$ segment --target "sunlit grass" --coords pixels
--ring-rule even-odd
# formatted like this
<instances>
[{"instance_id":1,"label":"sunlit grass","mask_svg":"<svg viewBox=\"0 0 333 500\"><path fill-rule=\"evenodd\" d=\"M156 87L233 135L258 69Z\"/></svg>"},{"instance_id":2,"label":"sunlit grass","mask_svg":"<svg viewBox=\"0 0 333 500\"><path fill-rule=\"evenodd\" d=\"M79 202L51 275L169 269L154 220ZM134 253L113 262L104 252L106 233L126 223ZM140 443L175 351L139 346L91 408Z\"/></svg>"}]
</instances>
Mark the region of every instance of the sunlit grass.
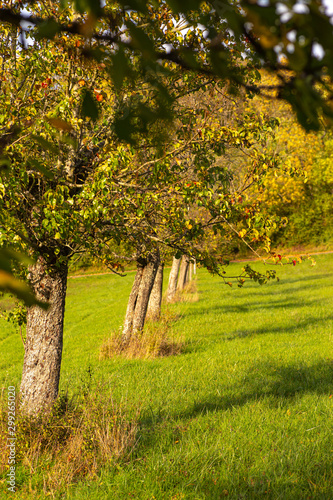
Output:
<instances>
[{"instance_id":1,"label":"sunlit grass","mask_svg":"<svg viewBox=\"0 0 333 500\"><path fill-rule=\"evenodd\" d=\"M165 358L129 360L118 358L99 360L100 347L108 334L121 326L133 277L132 272L124 279L111 276L70 279L65 326L65 342L61 384L62 389L73 392L88 379L88 367L93 376L88 390L94 391L101 382L116 402L125 398L129 419L140 407L139 440L130 460L115 467L105 467L94 480L80 483L68 490L67 498L168 500L183 499L254 499L261 498L282 499L333 499L333 408L333 257L328 255L317 257L317 266L311 267L307 262L295 267L289 266L279 269L281 281L261 287L251 282L242 289L224 286L220 279L200 269L198 276L199 301L175 303L170 308L179 316L172 326L172 333L186 339L186 348L182 354ZM6 323L1 322L1 384L15 385L19 383L23 351L21 339ZM17 498L28 498L28 484L15 494ZM231 270L234 275L242 264L233 264ZM37 497L39 493L36 489L32 492Z\"/></svg>"}]
</instances>

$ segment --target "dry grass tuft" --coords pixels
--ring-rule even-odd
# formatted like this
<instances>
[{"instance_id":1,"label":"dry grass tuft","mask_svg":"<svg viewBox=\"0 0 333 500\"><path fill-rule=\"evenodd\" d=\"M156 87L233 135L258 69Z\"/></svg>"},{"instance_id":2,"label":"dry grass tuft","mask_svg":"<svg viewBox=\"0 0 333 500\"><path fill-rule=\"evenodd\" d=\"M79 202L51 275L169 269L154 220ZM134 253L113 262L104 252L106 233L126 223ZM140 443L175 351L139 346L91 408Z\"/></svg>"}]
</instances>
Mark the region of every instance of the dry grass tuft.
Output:
<instances>
[{"instance_id":1,"label":"dry grass tuft","mask_svg":"<svg viewBox=\"0 0 333 500\"><path fill-rule=\"evenodd\" d=\"M111 399L101 396L102 392L97 389L95 393L82 394L79 401L74 400L69 401L67 396L60 396L50 412L36 417L23 417L18 414L16 422L16 468L21 467L24 475L28 474L30 478L29 483L33 483L38 491L42 491L47 496L54 495L56 491L62 490L85 477L91 478L97 474L104 465L113 464L129 456L135 446L138 427L137 421L128 421L120 409ZM7 474L8 466L7 431L7 411L2 400L0 412L0 472L3 477Z\"/></svg>"},{"instance_id":2,"label":"dry grass tuft","mask_svg":"<svg viewBox=\"0 0 333 500\"><path fill-rule=\"evenodd\" d=\"M177 290L173 300L173 302L195 302L199 301L199 295L197 289L197 283L196 279L192 279L191 281L187 283L183 290Z\"/></svg>"},{"instance_id":3,"label":"dry grass tuft","mask_svg":"<svg viewBox=\"0 0 333 500\"><path fill-rule=\"evenodd\" d=\"M122 338L121 331L113 332L109 338L102 345L100 351L100 359L107 359L119 355L128 359L141 358L153 358L177 355L181 353L185 345L184 341L173 338L170 334L171 325L179 317L169 311L165 311L158 322L147 321L144 330L135 334L125 343Z\"/></svg>"}]
</instances>

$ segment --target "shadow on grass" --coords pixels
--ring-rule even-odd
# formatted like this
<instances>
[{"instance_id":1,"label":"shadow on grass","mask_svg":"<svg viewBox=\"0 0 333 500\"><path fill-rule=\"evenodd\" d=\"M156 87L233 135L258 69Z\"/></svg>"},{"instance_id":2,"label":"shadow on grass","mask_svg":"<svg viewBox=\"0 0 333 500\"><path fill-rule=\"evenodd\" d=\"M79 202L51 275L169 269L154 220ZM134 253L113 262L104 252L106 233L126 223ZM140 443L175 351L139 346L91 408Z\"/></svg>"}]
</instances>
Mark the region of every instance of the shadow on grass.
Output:
<instances>
[{"instance_id":1,"label":"shadow on grass","mask_svg":"<svg viewBox=\"0 0 333 500\"><path fill-rule=\"evenodd\" d=\"M257 363L250 368L247 374L232 390L232 394L228 394L230 388L226 390L226 395L218 396L215 391L203 401L196 403L184 411L168 415L167 419L192 419L205 413L232 410L243 406L250 402L259 400L263 398L268 398L269 403L272 407L276 407L277 403L281 404L282 398L286 400L285 404L289 405L300 396L306 394L329 395L333 394L333 359L327 359L308 366L304 365L289 365L281 366L267 362ZM162 413L158 415L151 413L142 418L141 424L145 426L153 426L165 420L166 416ZM223 388L216 386L222 393Z\"/></svg>"},{"instance_id":2,"label":"shadow on grass","mask_svg":"<svg viewBox=\"0 0 333 500\"><path fill-rule=\"evenodd\" d=\"M287 282L271 283L266 285L262 285L260 289L260 285L256 285L255 284L256 288L244 288L241 292L253 297L257 296L260 297L269 297L279 295L292 295L301 291L305 290L307 293L310 289L313 294L313 291L322 289L323 287L328 288L333 286L333 283L328 283L328 280L332 280L332 276L327 276L327 282L318 282L314 283L300 284L300 286L295 286L300 281L296 280L294 285L288 280Z\"/></svg>"},{"instance_id":3,"label":"shadow on grass","mask_svg":"<svg viewBox=\"0 0 333 500\"><path fill-rule=\"evenodd\" d=\"M318 304L318 299L315 293L315 289L321 289L323 285L318 280L330 279L330 274L318 274L313 276L297 277L293 279L289 277L285 282L272 282L262 287L255 283L251 283L241 291L235 289L234 304L225 304L225 296L221 294L221 303L213 306L209 303L209 314L216 312L220 314L239 313L246 313L259 310L264 310L292 309L308 307ZM186 314L187 317L202 315L207 315L207 306L205 306L205 294L209 294L209 290L203 290L203 299L198 307L188 310ZM304 282L304 288L311 286L312 298L297 297L297 292L301 289ZM321 298L320 303L328 302L332 298ZM227 300L229 301L233 293L229 291ZM325 288L333 285L329 283L325 283ZM293 284L300 284L297 288ZM308 283L316 280L316 283ZM270 287L270 294L268 289Z\"/></svg>"},{"instance_id":4,"label":"shadow on grass","mask_svg":"<svg viewBox=\"0 0 333 500\"><path fill-rule=\"evenodd\" d=\"M281 398L287 398L286 404L290 404L298 397L305 394L330 395L333 393L333 360L321 361L309 366L303 365L291 365L281 366L267 362L257 363L251 367L247 375L239 382L239 387L235 387L237 395L233 395L218 396L213 394L204 401L195 404L190 408L178 416L181 418L192 418L199 414L206 413L213 411L224 411L240 407L252 401L268 397L273 407L275 407L277 402L281 402Z\"/></svg>"},{"instance_id":5,"label":"shadow on grass","mask_svg":"<svg viewBox=\"0 0 333 500\"><path fill-rule=\"evenodd\" d=\"M183 411L175 411L170 415L149 415L141 422L143 432L141 445L144 449L158 447L161 439L166 437L170 444L165 450L182 440L182 433L186 431L188 422L203 415L236 410L250 403L264 399L266 405L271 408L290 407L304 394L329 395L333 392L333 360L323 360L308 366L299 364L280 365L267 362L252 365L245 377L231 388L226 389L225 395L217 396L215 391L203 401L194 404ZM297 498L327 500L333 497L333 482L331 470L331 464L326 455L319 462L309 463L306 457L307 450L298 452L306 454L303 463L304 470L299 471L297 484L289 481L288 469L293 467L291 462L285 461L284 465L279 466L279 471L275 469L276 465L266 464L264 473L252 470L249 463L249 472L239 475L237 463L227 465L222 459L218 449L213 449L210 456L203 451L190 463L194 470L203 470L202 461L212 463L212 471L208 468L189 483L187 478L182 477L176 468L164 471L165 481L169 484L182 484L182 490L185 494L185 498L203 498L220 499L226 497L234 499L257 499L262 497L274 499L293 500ZM230 467L229 479L219 483L219 468ZM177 466L186 470L189 465L180 453ZM321 492L311 486L321 482ZM198 497L192 496L194 487ZM156 483L156 494L158 499L158 487ZM224 388L220 388L222 395Z\"/></svg>"},{"instance_id":6,"label":"shadow on grass","mask_svg":"<svg viewBox=\"0 0 333 500\"><path fill-rule=\"evenodd\" d=\"M227 341L231 341L238 338L243 338L250 337L255 335L259 335L275 333L290 333L296 330L300 330L308 328L308 327L327 323L327 321L333 320L333 314L320 318L309 318L302 320L295 319L295 323L288 326L284 324L275 326L271 326L271 325L259 328L237 330L229 334L225 337Z\"/></svg>"},{"instance_id":7,"label":"shadow on grass","mask_svg":"<svg viewBox=\"0 0 333 500\"><path fill-rule=\"evenodd\" d=\"M289 297L281 298L274 300L264 301L262 302L258 300L244 303L244 296L242 299L242 303L228 304L224 304L212 306L209 307L209 311L207 314L207 309L203 307L187 311L186 317L202 315L211 315L215 313L225 315L232 313L247 313L260 310L265 311L280 309L287 309L289 310L313 306L318 304L318 299L314 298L313 300L305 300L301 298ZM331 303L331 298L321 298L320 302L322 306L326 302ZM328 315L325 319L329 319Z\"/></svg>"}]
</instances>

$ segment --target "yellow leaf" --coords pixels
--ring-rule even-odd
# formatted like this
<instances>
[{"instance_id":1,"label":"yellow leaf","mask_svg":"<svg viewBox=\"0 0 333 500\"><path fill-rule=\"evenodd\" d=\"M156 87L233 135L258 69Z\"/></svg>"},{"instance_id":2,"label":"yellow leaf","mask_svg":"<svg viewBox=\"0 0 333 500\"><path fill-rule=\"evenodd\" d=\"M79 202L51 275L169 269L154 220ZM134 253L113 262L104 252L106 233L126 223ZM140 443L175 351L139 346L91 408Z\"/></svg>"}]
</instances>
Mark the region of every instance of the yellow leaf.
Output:
<instances>
[{"instance_id":1,"label":"yellow leaf","mask_svg":"<svg viewBox=\"0 0 333 500\"><path fill-rule=\"evenodd\" d=\"M57 118L47 118L47 120L52 126L56 128L64 131L68 131L72 130L72 126L67 122L61 119Z\"/></svg>"}]
</instances>

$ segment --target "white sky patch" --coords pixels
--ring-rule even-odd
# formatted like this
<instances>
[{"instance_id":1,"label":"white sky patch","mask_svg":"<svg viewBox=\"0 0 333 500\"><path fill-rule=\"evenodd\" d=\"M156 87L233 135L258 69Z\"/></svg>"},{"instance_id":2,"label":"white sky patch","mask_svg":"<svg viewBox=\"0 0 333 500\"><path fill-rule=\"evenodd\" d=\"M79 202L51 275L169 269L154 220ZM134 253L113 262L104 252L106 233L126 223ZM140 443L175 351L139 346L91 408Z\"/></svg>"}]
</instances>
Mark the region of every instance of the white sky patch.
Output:
<instances>
[{"instance_id":1,"label":"white sky patch","mask_svg":"<svg viewBox=\"0 0 333 500\"><path fill-rule=\"evenodd\" d=\"M287 23L291 18L293 12L299 14L309 14L309 9L306 0L300 0L290 9L284 2L277 3L276 8L279 15L282 23ZM322 0L322 10L328 17L332 17L332 25L333 23L333 0ZM324 57L325 53L323 48L318 42L314 42L312 49L312 56L320 60ZM296 40L297 34L296 30L288 32L287 37L290 42L287 46L287 50L290 54L294 52L294 44ZM298 41L302 47L302 37L298 37ZM276 52L280 52L277 49Z\"/></svg>"},{"instance_id":2,"label":"white sky patch","mask_svg":"<svg viewBox=\"0 0 333 500\"><path fill-rule=\"evenodd\" d=\"M320 60L323 59L323 58L325 54L323 47L318 43L316 42L314 42L312 49L312 55L318 59Z\"/></svg>"},{"instance_id":3,"label":"white sky patch","mask_svg":"<svg viewBox=\"0 0 333 500\"><path fill-rule=\"evenodd\" d=\"M326 12L329 16L333 16L333 0L323 0L323 5L325 6Z\"/></svg>"}]
</instances>

